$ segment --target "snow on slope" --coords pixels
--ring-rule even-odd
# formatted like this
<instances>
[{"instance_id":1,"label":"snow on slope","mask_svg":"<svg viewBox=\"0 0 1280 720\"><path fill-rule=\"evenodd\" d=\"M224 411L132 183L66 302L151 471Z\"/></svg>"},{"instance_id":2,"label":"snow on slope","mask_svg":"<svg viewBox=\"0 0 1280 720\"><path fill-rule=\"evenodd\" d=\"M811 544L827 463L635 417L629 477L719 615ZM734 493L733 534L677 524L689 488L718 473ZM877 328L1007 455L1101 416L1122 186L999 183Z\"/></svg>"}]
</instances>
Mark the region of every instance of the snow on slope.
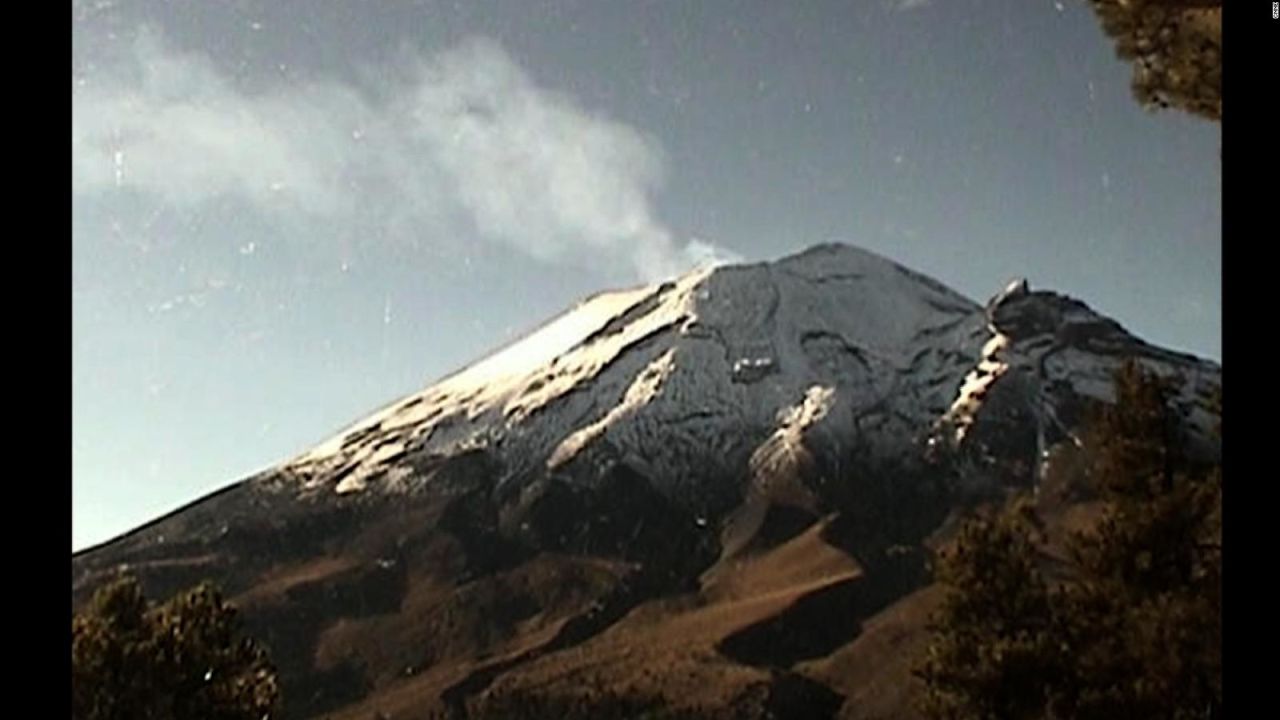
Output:
<instances>
[{"instance_id":1,"label":"snow on slope","mask_svg":"<svg viewBox=\"0 0 1280 720\"><path fill-rule=\"evenodd\" d=\"M1041 397L1027 400L1057 420L1057 403L1073 393L1103 393L1117 358L1136 347L1172 366L1195 368L1211 380L1217 367L1150 348L1076 301L1030 290L1024 281L1012 284L984 308L932 280L874 254L848 246L822 245L775 262L702 269L663 284L597 295L505 349L364 420L284 467L310 489L358 492L376 481L389 489L411 474L412 459L485 448L501 461L506 479L550 473L585 483L603 463L624 462L649 477L667 494L691 496L720 472L744 476L755 459L778 456L765 449L799 451L815 437L838 453L842 443L855 443L876 453L895 455L911 447L942 420L960 441L982 416L986 397L1010 375L1033 376Z\"/></svg>"},{"instance_id":2,"label":"snow on slope","mask_svg":"<svg viewBox=\"0 0 1280 720\"><path fill-rule=\"evenodd\" d=\"M647 366L627 390L622 402L611 408L604 417L574 432L558 445L547 462L548 468L556 468L572 458L576 453L593 440L602 434L612 425L650 402L657 394L673 367L674 349L670 349Z\"/></svg>"},{"instance_id":3,"label":"snow on slope","mask_svg":"<svg viewBox=\"0 0 1280 720\"><path fill-rule=\"evenodd\" d=\"M1025 280L1018 280L992 299L985 309L990 337L977 366L968 374L951 407L938 422L934 442L945 441L955 446L965 443L976 425L984 422L987 429L979 445L1006 444L1005 453L1010 452L1009 440L1016 437L1026 438L1028 467L1040 467L1051 445L1060 441L1081 442L1072 429L1082 419L1089 403L1113 401L1113 374L1127 360L1134 359L1159 376L1174 379L1180 393L1172 400L1197 446L1193 452L1215 455L1217 451L1211 430L1215 421L1207 402L1221 381L1221 367L1207 361L1154 347L1131 335L1116 322L1098 314L1082 302L1052 292L1031 290Z\"/></svg>"},{"instance_id":4,"label":"snow on slope","mask_svg":"<svg viewBox=\"0 0 1280 720\"><path fill-rule=\"evenodd\" d=\"M653 292L652 286L596 295L512 344L448 377L419 394L409 397L361 421L313 449L302 458L303 462L320 460L340 453L345 439L380 425L386 428L408 426L429 420L433 410L442 412L469 407L473 410L493 403L495 399L510 395L530 370L545 365Z\"/></svg>"},{"instance_id":5,"label":"snow on slope","mask_svg":"<svg viewBox=\"0 0 1280 720\"><path fill-rule=\"evenodd\" d=\"M983 406L983 400L997 381L1008 371L1009 365L998 357L1001 351L1007 348L1009 341L1008 337L993 330L993 335L983 348L981 359L977 366L966 375L955 400L941 420L954 428L954 442L962 443L968 430L972 425L978 411Z\"/></svg>"},{"instance_id":6,"label":"snow on slope","mask_svg":"<svg viewBox=\"0 0 1280 720\"><path fill-rule=\"evenodd\" d=\"M776 262L702 270L660 285L595 296L511 346L362 421L285 466L312 487L348 492L364 489L370 477L413 454L448 455L473 446L499 451L510 465L571 473L586 450L597 449L678 485L693 468L744 466L759 444L788 422L779 416L814 387L825 387L824 405L839 397L842 413L809 419L838 431L902 436L907 427L943 412L952 398L957 380L977 359L983 323L979 306L937 283L873 254L845 246L825 245Z\"/></svg>"},{"instance_id":7,"label":"snow on slope","mask_svg":"<svg viewBox=\"0 0 1280 720\"><path fill-rule=\"evenodd\" d=\"M799 468L806 464L811 456L804 439L809 428L826 417L832 408L835 393L834 388L814 385L806 391L801 402L781 411L778 418L778 428L753 453L749 464L754 485L753 490L762 495L768 495L771 489L768 484L777 480L787 478L793 468Z\"/></svg>"},{"instance_id":8,"label":"snow on slope","mask_svg":"<svg viewBox=\"0 0 1280 720\"><path fill-rule=\"evenodd\" d=\"M966 375L954 401L940 420L941 424L953 429L953 436L950 441L956 443L962 442L993 386L1009 369L1009 365L1001 356L1010 344L1010 338L999 331L992 323L988 321L987 328L991 338L983 345L980 362ZM999 294L990 301L987 307L996 307L1009 298L1025 296L1029 291L1029 285L1024 278L1012 282Z\"/></svg>"}]
</instances>

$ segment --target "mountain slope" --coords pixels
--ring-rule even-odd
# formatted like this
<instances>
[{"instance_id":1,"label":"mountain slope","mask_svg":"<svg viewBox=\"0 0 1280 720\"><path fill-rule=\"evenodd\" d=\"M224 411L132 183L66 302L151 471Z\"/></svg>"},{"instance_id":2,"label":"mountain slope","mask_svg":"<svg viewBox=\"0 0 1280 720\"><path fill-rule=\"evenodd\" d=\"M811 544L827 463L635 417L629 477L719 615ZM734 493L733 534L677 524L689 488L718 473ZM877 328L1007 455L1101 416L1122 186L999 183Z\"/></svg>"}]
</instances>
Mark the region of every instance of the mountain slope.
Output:
<instances>
[{"instance_id":1,"label":"mountain slope","mask_svg":"<svg viewBox=\"0 0 1280 720\"><path fill-rule=\"evenodd\" d=\"M1015 283L983 306L876 254L841 245L823 245L775 262L701 270L659 285L596 295L508 347L375 414L292 460L72 559L73 596L79 599L123 565L139 574L152 594L165 594L204 577L215 578L244 605L249 623L270 643L281 669L293 718L424 707L463 717L487 694L570 688L584 671L610 692L657 693L679 685L657 665L704 679L705 700L756 714L810 706L828 715L841 705L823 672L868 661L847 656L864 620L887 611L924 581L922 544L960 501L1004 485L1034 483L1049 446L1070 439L1089 402L1109 400L1111 371L1130 356L1179 379L1186 425L1206 453L1215 453L1203 405L1221 370L1211 363L1149 346L1078 301ZM662 644L692 638L676 656Z\"/></svg>"},{"instance_id":2,"label":"mountain slope","mask_svg":"<svg viewBox=\"0 0 1280 720\"><path fill-rule=\"evenodd\" d=\"M361 422L285 468L304 478L305 488L325 487L341 493L365 489L372 471L385 469L407 454L449 455L470 447L500 448L512 475L550 471L571 475L585 449L592 456L609 448L650 477L665 483L661 491L698 496L700 488L679 487L689 468L706 464L707 447L715 448L729 467L739 466L777 426L777 415L803 403L812 387L836 390L832 399L853 412L828 413L833 432L851 432L853 424L898 426L938 415L951 399L953 379L976 361L983 326L978 307L961 296L870 253L837 246L823 246L781 262L698 272L663 285L595 296L514 345ZM379 484L394 488L405 476L391 472Z\"/></svg>"}]
</instances>

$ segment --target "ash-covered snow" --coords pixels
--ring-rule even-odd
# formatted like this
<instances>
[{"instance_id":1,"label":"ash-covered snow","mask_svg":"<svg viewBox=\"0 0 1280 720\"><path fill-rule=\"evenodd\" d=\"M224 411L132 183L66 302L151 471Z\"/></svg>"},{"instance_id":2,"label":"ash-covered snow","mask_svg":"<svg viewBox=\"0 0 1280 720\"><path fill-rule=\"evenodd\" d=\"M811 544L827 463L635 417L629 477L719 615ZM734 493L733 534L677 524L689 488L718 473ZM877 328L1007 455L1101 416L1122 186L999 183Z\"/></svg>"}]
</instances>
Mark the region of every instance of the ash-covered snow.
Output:
<instances>
[{"instance_id":1,"label":"ash-covered snow","mask_svg":"<svg viewBox=\"0 0 1280 720\"><path fill-rule=\"evenodd\" d=\"M855 442L887 454L920 450L915 443L940 423L957 430L951 441L960 441L982 414L984 396L1013 371L1039 378L1050 413L1065 387L1091 396L1103 391L1117 355L1141 344L1079 303L1031 291L1024 281L1015 282L984 308L926 277L869 252L842 245L822 245L775 262L702 269L667 283L596 295L507 348L358 423L282 468L314 491L352 492L410 487L405 468L414 456L447 457L477 447L495 455L510 479L551 472L565 478L586 477L603 459L625 462L671 496L695 494L708 477L745 476L753 461L801 448L815 431L828 442ZM1192 364L1211 379L1217 366Z\"/></svg>"}]
</instances>

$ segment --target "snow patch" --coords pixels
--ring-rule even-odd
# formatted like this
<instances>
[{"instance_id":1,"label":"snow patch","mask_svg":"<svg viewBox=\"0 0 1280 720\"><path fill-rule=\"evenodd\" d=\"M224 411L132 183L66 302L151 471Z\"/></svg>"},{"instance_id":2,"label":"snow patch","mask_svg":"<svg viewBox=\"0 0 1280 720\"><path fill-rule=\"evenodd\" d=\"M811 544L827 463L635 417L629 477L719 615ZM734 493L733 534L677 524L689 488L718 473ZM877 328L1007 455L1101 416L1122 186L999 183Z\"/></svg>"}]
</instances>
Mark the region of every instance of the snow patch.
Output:
<instances>
[{"instance_id":1,"label":"snow patch","mask_svg":"<svg viewBox=\"0 0 1280 720\"><path fill-rule=\"evenodd\" d=\"M355 464L364 467L386 459L386 450L373 455L373 446L382 447L387 434L412 435L414 440L431 437L438 429L457 439L457 446L473 444L503 421L508 428L585 382L592 380L600 371L638 342L689 320L693 311L691 292L715 268L707 268L681 277L667 292L667 297L646 313L617 329L604 332L608 325L665 289L661 284L596 295L522 339L419 393L385 408L325 442L288 465L296 470L335 468ZM352 492L362 487L354 472L349 481L344 480L344 492Z\"/></svg>"},{"instance_id":2,"label":"snow patch","mask_svg":"<svg viewBox=\"0 0 1280 720\"><path fill-rule=\"evenodd\" d=\"M954 429L954 442L958 443L962 441L972 425L977 414L994 383L1008 371L1009 365L1000 358L1000 353L1008 347L1011 340L991 327L992 336L983 347L980 362L966 375L953 403L943 416L942 421Z\"/></svg>"},{"instance_id":3,"label":"snow patch","mask_svg":"<svg viewBox=\"0 0 1280 720\"><path fill-rule=\"evenodd\" d=\"M573 457L586 445L604 433L610 426L646 405L657 395L666 379L674 368L675 348L669 350L648 365L636 378L626 392L621 402L615 406L602 418L574 432L564 439L555 449L547 462L547 468L553 469L565 463Z\"/></svg>"},{"instance_id":4,"label":"snow patch","mask_svg":"<svg viewBox=\"0 0 1280 720\"><path fill-rule=\"evenodd\" d=\"M518 384L513 378L521 379L533 370L545 365L604 326L612 319L641 301L656 289L654 285L630 290L599 294L505 348L450 376L423 392L405 399L365 419L318 446L299 459L300 463L320 461L340 454L347 438L380 425L385 430L417 425L490 405L499 397L511 394Z\"/></svg>"},{"instance_id":5,"label":"snow patch","mask_svg":"<svg viewBox=\"0 0 1280 720\"><path fill-rule=\"evenodd\" d=\"M404 453L404 445L399 443L385 443L372 448L363 448L351 457L351 461L355 466L333 489L338 494L346 494L364 490L367 486L367 479L390 460Z\"/></svg>"},{"instance_id":6,"label":"snow patch","mask_svg":"<svg viewBox=\"0 0 1280 720\"><path fill-rule=\"evenodd\" d=\"M736 382L753 383L777 371L775 360L771 357L753 357L749 358L741 358L735 361L732 367L733 378Z\"/></svg>"},{"instance_id":7,"label":"snow patch","mask_svg":"<svg viewBox=\"0 0 1280 720\"><path fill-rule=\"evenodd\" d=\"M780 414L782 425L779 429L780 433L794 434L800 432L825 417L830 410L835 394L834 388L814 385L806 391L803 401L799 405L791 407Z\"/></svg>"},{"instance_id":8,"label":"snow patch","mask_svg":"<svg viewBox=\"0 0 1280 720\"><path fill-rule=\"evenodd\" d=\"M989 306L995 307L1008 300L1014 298L1023 297L1030 294L1030 288L1028 280L1024 278L1019 278L1012 281L999 293L990 301Z\"/></svg>"},{"instance_id":9,"label":"snow patch","mask_svg":"<svg viewBox=\"0 0 1280 720\"><path fill-rule=\"evenodd\" d=\"M767 477L777 474L775 471L784 466L796 464L807 455L803 442L804 431L827 416L834 402L835 390L831 387L815 385L807 389L802 402L779 411L777 429L753 454L750 464L758 477Z\"/></svg>"}]
</instances>

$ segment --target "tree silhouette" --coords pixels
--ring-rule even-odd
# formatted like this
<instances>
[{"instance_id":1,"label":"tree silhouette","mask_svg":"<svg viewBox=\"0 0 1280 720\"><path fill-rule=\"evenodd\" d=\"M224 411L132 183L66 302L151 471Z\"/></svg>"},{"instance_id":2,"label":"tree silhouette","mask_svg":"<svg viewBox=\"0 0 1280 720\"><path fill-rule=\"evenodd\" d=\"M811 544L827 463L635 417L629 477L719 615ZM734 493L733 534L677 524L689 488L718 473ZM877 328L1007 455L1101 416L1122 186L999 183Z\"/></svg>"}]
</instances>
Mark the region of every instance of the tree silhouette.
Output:
<instances>
[{"instance_id":1,"label":"tree silhouette","mask_svg":"<svg viewBox=\"0 0 1280 720\"><path fill-rule=\"evenodd\" d=\"M990 516L981 516L965 524L951 551L942 555L936 570L937 579L949 588L941 609L930 627L934 636L917 674L927 685L922 709L929 717L951 720L974 718L1031 719L1044 717L1054 680L1064 672L1067 661L1059 647L1050 587L1039 570L1038 528L1030 503L1020 497Z\"/></svg>"},{"instance_id":2,"label":"tree silhouette","mask_svg":"<svg viewBox=\"0 0 1280 720\"><path fill-rule=\"evenodd\" d=\"M1217 717L1221 702L1221 467L1197 467L1182 451L1186 444L1179 432L1171 405L1172 386L1129 363L1116 378L1117 403L1105 409L1095 423L1093 435L1096 452L1090 478L1106 509L1098 525L1071 538L1071 552L1076 578L1064 586L1059 607L1073 652L1076 681L1067 694L1079 717L1110 718L1134 717L1185 718Z\"/></svg>"},{"instance_id":3,"label":"tree silhouette","mask_svg":"<svg viewBox=\"0 0 1280 720\"><path fill-rule=\"evenodd\" d=\"M123 576L97 591L84 610L72 618L72 720L263 720L277 715L280 696L275 674L264 650L253 639L240 636L235 609L224 601L217 589L207 583L181 593L160 606L149 605L136 579Z\"/></svg>"},{"instance_id":4,"label":"tree silhouette","mask_svg":"<svg viewBox=\"0 0 1280 720\"><path fill-rule=\"evenodd\" d=\"M1086 0L1098 16L1104 31L1115 43L1118 56L1133 64L1132 90L1139 103L1148 108L1175 108L1218 122L1222 111L1221 86L1221 0Z\"/></svg>"},{"instance_id":5,"label":"tree silhouette","mask_svg":"<svg viewBox=\"0 0 1280 720\"><path fill-rule=\"evenodd\" d=\"M1085 435L1084 462L1076 464L1102 509L1094 524L1066 536L1067 562L1051 581L1045 580L1046 544L1031 503L1021 499L993 517L979 517L966 523L952 551L941 556L936 577L949 591L933 622L931 643L916 672L926 685L922 708L930 718L1009 718L1218 718L1221 710L1221 469L1188 459L1171 400L1172 385L1130 362L1115 375L1116 402L1097 412Z\"/></svg>"}]
</instances>

